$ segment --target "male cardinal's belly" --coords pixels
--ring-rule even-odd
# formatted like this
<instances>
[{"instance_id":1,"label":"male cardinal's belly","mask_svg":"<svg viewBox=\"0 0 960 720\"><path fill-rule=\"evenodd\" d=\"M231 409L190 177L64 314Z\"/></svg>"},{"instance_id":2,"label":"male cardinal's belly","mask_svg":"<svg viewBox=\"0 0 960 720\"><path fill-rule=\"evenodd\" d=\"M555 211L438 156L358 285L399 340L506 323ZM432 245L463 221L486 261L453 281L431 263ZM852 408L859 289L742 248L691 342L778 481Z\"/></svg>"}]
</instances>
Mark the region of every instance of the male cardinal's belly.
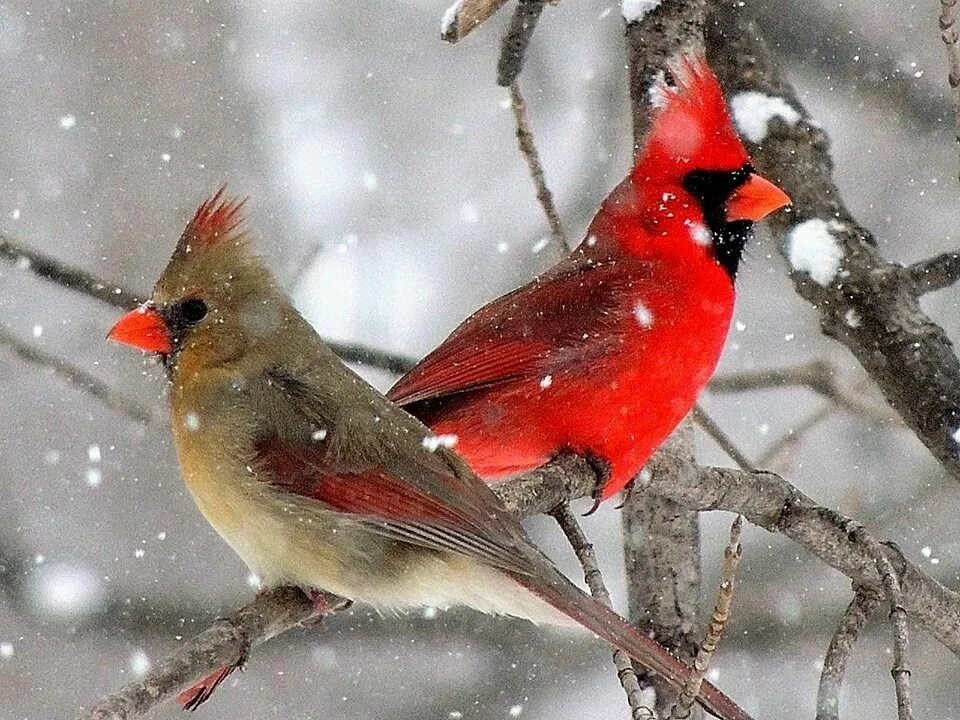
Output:
<instances>
[{"instance_id":1,"label":"male cardinal's belly","mask_svg":"<svg viewBox=\"0 0 960 720\"><path fill-rule=\"evenodd\" d=\"M496 482L540 466L565 450L609 462L612 474L603 492L606 499L622 489L640 470L653 453L691 409L714 372L724 344L732 312L732 298L727 310L719 303L708 316L698 315L696 323L679 321L655 334L638 335L626 342L616 354L571 367L543 369L541 375L511 381L484 390L441 399L432 407L426 402L414 412L437 433L457 435L456 449L485 480Z\"/></svg>"}]
</instances>

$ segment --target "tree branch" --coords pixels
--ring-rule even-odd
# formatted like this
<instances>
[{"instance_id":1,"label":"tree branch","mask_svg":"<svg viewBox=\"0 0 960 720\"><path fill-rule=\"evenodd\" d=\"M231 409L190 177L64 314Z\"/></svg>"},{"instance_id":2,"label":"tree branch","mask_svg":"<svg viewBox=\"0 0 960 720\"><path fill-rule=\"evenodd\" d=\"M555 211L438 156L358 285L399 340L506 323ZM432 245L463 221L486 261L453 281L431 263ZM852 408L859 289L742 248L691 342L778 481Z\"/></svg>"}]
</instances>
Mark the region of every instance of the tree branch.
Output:
<instances>
[{"instance_id":1,"label":"tree branch","mask_svg":"<svg viewBox=\"0 0 960 720\"><path fill-rule=\"evenodd\" d=\"M858 588L850 604L844 613L828 647L818 686L816 720L839 720L839 695L848 660L861 632L872 614L880 604L880 596L863 588Z\"/></svg>"},{"instance_id":2,"label":"tree branch","mask_svg":"<svg viewBox=\"0 0 960 720\"><path fill-rule=\"evenodd\" d=\"M628 492L621 515L630 614L630 619L688 663L695 657L697 645L693 630L697 627L701 580L699 516L656 491L648 489L644 492ZM666 0L642 16L639 22L628 22L625 31L635 154L643 146L649 126L649 89L654 80L679 53L702 52L705 15L705 0ZM643 474L652 477L651 484L668 485L696 475L692 422L688 417L647 464ZM644 674L642 681L652 682L656 690L656 710L661 717L672 703L675 693L663 683Z\"/></svg>"},{"instance_id":3,"label":"tree branch","mask_svg":"<svg viewBox=\"0 0 960 720\"><path fill-rule=\"evenodd\" d=\"M920 293L910 273L901 266L882 259L872 234L857 221L844 204L833 179L828 137L820 126L813 121L780 71L754 25L740 8L717 2L709 28L708 56L732 99L746 90L780 98L801 117L773 118L761 143L750 146L755 163L789 194L794 202L792 212L774 214L769 223L774 232L786 239L781 251L791 264L791 275L797 292L819 311L822 332L846 345L878 385L887 400L951 475L960 480L960 455L954 434L960 426L960 364L944 331L924 314L917 299Z\"/></svg>"},{"instance_id":4,"label":"tree branch","mask_svg":"<svg viewBox=\"0 0 960 720\"><path fill-rule=\"evenodd\" d=\"M70 384L89 394L110 408L142 424L149 423L153 416L149 409L113 391L108 385L89 373L52 354L46 352L18 338L0 327L0 344L5 345L23 360L47 369Z\"/></svg>"},{"instance_id":5,"label":"tree branch","mask_svg":"<svg viewBox=\"0 0 960 720\"><path fill-rule=\"evenodd\" d=\"M584 572L584 579L593 597L607 607L613 609L609 593L604 583L593 547L571 511L568 503L562 503L550 513L558 523L575 552ZM613 659L622 688L626 694L632 717L636 720L648 718L653 711L646 706L644 695L633 667L632 660L626 652L616 648L613 651ZM694 703L699 692L699 685L694 694Z\"/></svg>"},{"instance_id":6,"label":"tree branch","mask_svg":"<svg viewBox=\"0 0 960 720\"><path fill-rule=\"evenodd\" d=\"M441 39L451 43L456 43L468 35L497 11L507 0L454 0L453 4L448 7L444 14L441 26Z\"/></svg>"},{"instance_id":7,"label":"tree branch","mask_svg":"<svg viewBox=\"0 0 960 720\"><path fill-rule=\"evenodd\" d=\"M61 262L49 256L29 248L0 233L0 258L13 263L19 268L33 273L43 279L120 309L131 310L141 302L140 298L148 297L149 293L134 292L115 283L106 282L87 272ZM326 341L329 347L344 361L381 369L397 375L403 374L415 365L415 359L358 344L333 341Z\"/></svg>"}]
</instances>

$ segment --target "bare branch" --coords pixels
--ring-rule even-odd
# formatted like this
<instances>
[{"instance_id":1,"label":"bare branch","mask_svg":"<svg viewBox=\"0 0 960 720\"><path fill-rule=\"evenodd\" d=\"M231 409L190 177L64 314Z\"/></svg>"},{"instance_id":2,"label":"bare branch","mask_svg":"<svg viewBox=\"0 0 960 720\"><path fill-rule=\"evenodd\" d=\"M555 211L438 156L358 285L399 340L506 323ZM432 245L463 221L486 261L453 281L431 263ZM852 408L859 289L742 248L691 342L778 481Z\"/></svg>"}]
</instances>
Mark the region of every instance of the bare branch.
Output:
<instances>
[{"instance_id":1,"label":"bare branch","mask_svg":"<svg viewBox=\"0 0 960 720\"><path fill-rule=\"evenodd\" d=\"M939 19L939 27L941 31L941 38L946 48L948 63L948 82L950 87L954 114L954 130L956 143L960 144L960 47L958 47L958 33L956 25L956 0L940 0L941 8Z\"/></svg>"},{"instance_id":2,"label":"bare branch","mask_svg":"<svg viewBox=\"0 0 960 720\"><path fill-rule=\"evenodd\" d=\"M559 215L553 201L553 196L546 183L543 169L535 143L533 134L527 115L527 107L518 85L515 81L509 88L512 108L516 119L516 134L520 150L527 163L531 177L536 189L536 196L543 210L550 228L550 236L558 255L564 254L569 249Z\"/></svg>"},{"instance_id":3,"label":"bare branch","mask_svg":"<svg viewBox=\"0 0 960 720\"><path fill-rule=\"evenodd\" d=\"M137 293L114 283L108 283L85 271L68 265L16 242L7 235L0 234L0 257L15 264L19 268L32 273L45 280L121 309L130 310L137 306L142 298L148 297L150 293ZM404 373L415 365L415 359L358 344L333 341L326 341L329 347L344 361L377 368L399 375Z\"/></svg>"},{"instance_id":4,"label":"bare branch","mask_svg":"<svg viewBox=\"0 0 960 720\"><path fill-rule=\"evenodd\" d=\"M545 4L546 0L518 0L507 31L502 40L500 54L497 67L497 84L503 87L510 87L517 81L525 59L526 52Z\"/></svg>"},{"instance_id":5,"label":"bare branch","mask_svg":"<svg viewBox=\"0 0 960 720\"><path fill-rule=\"evenodd\" d=\"M828 139L822 127L808 116L795 91L781 74L768 49L742 8L715 2L714 22L709 23L708 56L732 99L745 90L780 98L799 114L800 118L772 118L762 143L750 145L755 164L784 188L793 200L792 212L776 213L768 222L775 233L785 238L783 254L800 260L790 269L796 291L819 311L822 331L846 346L878 385L886 399L949 473L960 480L960 449L953 436L960 425L960 364L944 331L921 310L914 287L901 267L882 258L873 235L856 220L845 205L833 179ZM801 253L792 252L810 240L811 234L834 245L839 259L834 274L814 278L804 266Z\"/></svg>"},{"instance_id":6,"label":"bare branch","mask_svg":"<svg viewBox=\"0 0 960 720\"><path fill-rule=\"evenodd\" d=\"M142 715L200 677L220 667L235 665L244 659L248 650L313 617L315 604L299 588L281 587L261 594L230 616L219 620L188 642L175 653L161 661L146 676L98 702L81 716L79 720L128 720Z\"/></svg>"},{"instance_id":7,"label":"bare branch","mask_svg":"<svg viewBox=\"0 0 960 720\"><path fill-rule=\"evenodd\" d=\"M863 628L880 603L880 595L859 587L845 612L831 640L826 653L818 687L816 720L839 720L839 697L847 662Z\"/></svg>"},{"instance_id":8,"label":"bare branch","mask_svg":"<svg viewBox=\"0 0 960 720\"><path fill-rule=\"evenodd\" d=\"M705 411L701 406L696 405L692 414L695 421L740 468L746 470L752 470L756 467L737 446L729 436Z\"/></svg>"},{"instance_id":9,"label":"bare branch","mask_svg":"<svg viewBox=\"0 0 960 720\"><path fill-rule=\"evenodd\" d=\"M948 288L960 279L960 252L948 252L914 263L906 268L905 272L909 279L915 284L917 293L922 294Z\"/></svg>"},{"instance_id":10,"label":"bare branch","mask_svg":"<svg viewBox=\"0 0 960 720\"><path fill-rule=\"evenodd\" d=\"M448 7L444 14L441 27L441 39L451 43L456 43L468 35L491 16L504 4L507 0L454 0L453 4Z\"/></svg>"},{"instance_id":11,"label":"bare branch","mask_svg":"<svg viewBox=\"0 0 960 720\"><path fill-rule=\"evenodd\" d=\"M731 526L729 543L725 549L721 581L715 606L704 638L700 643L694 665L695 674L689 678L670 712L670 720L683 720L690 717L713 656L723 635L730 617L737 569L742 555L742 548L740 541L742 530L742 516L738 515Z\"/></svg>"},{"instance_id":12,"label":"bare branch","mask_svg":"<svg viewBox=\"0 0 960 720\"><path fill-rule=\"evenodd\" d=\"M593 547L586 536L569 507L568 503L564 502L551 513L561 528L576 554L584 572L584 579L593 597L609 608L613 608L609 593L604 583ZM618 671L618 677L626 694L632 717L636 720L646 720L652 716L652 709L646 706L644 696L635 672L631 658L627 653L619 649L613 649L613 662Z\"/></svg>"},{"instance_id":13,"label":"bare branch","mask_svg":"<svg viewBox=\"0 0 960 720\"><path fill-rule=\"evenodd\" d=\"M49 370L72 386L89 394L113 410L144 424L149 423L152 418L152 412L147 408L115 392L105 383L83 370L52 354L46 352L18 338L0 327L0 344L7 346L23 360Z\"/></svg>"},{"instance_id":14,"label":"bare branch","mask_svg":"<svg viewBox=\"0 0 960 720\"><path fill-rule=\"evenodd\" d=\"M15 264L15 266L61 286L121 309L131 309L148 295L135 293L115 283L106 282L87 272L61 262L49 256L24 246L5 234L0 233L0 257Z\"/></svg>"},{"instance_id":15,"label":"bare branch","mask_svg":"<svg viewBox=\"0 0 960 720\"><path fill-rule=\"evenodd\" d=\"M819 506L776 474L706 467L691 475L680 473L654 475L645 491L654 492L682 507L695 511L722 510L742 513L747 520L770 531L785 535L875 594L884 592L876 561L859 538L850 537L851 521L835 512ZM287 588L274 591L247 606L240 626L235 615L201 634L204 639L191 641L186 648L206 647L206 652L179 654L158 664L149 678L129 686L102 708L121 707L126 714L85 714L84 718L133 718L220 666L237 662L241 657L246 637L254 645L280 633L310 617L313 605L303 593ZM524 516L551 510L562 502L592 495L597 480L594 471L585 459L568 455L522 477L494 487L506 507ZM880 547L900 579L903 606L913 619L955 654L960 655L960 594L949 590L889 548ZM660 462L684 465L682 459L665 454Z\"/></svg>"},{"instance_id":16,"label":"bare branch","mask_svg":"<svg viewBox=\"0 0 960 720\"><path fill-rule=\"evenodd\" d=\"M630 614L630 619L686 661L692 660L696 650L696 641L692 633L696 626L701 582L699 516L654 490L628 493L621 516ZM648 11L640 21L627 23L625 31L635 154L642 147L649 127L649 88L657 76L678 53L702 52L705 17L705 0L669 0ZM688 417L648 463L645 472L658 484L668 485L696 474L693 427ZM674 696L673 690L651 677L656 689L656 710L662 714Z\"/></svg>"}]
</instances>

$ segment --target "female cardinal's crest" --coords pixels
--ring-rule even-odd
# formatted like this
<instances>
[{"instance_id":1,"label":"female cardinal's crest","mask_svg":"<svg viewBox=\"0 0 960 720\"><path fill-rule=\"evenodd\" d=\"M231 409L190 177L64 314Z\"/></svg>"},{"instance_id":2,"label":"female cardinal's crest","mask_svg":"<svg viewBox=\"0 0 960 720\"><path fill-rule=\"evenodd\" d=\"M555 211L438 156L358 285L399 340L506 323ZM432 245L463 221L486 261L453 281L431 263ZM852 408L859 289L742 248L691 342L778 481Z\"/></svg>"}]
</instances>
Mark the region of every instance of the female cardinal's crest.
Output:
<instances>
[{"instance_id":1,"label":"female cardinal's crest","mask_svg":"<svg viewBox=\"0 0 960 720\"><path fill-rule=\"evenodd\" d=\"M749 157L731 122L723 92L715 75L701 56L680 58L669 70L673 83L669 84L663 75L655 80L650 90L651 103L656 112L646 145L645 155L652 164L664 163L675 168L680 164L684 173L692 166L699 169L736 169L749 162Z\"/></svg>"},{"instance_id":2,"label":"female cardinal's crest","mask_svg":"<svg viewBox=\"0 0 960 720\"><path fill-rule=\"evenodd\" d=\"M241 227L243 220L242 209L247 199L224 198L226 186L222 186L215 194L200 206L185 229L181 238L181 245L200 248L228 241L235 242L243 238L245 234Z\"/></svg>"}]
</instances>

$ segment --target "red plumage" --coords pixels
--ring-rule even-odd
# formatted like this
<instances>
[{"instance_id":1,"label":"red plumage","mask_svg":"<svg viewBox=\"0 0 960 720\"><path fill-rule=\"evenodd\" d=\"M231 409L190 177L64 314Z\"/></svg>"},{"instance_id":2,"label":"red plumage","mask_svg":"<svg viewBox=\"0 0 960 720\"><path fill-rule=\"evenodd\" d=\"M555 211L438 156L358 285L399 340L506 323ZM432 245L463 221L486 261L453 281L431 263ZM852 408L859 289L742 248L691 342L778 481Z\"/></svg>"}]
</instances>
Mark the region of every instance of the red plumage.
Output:
<instances>
[{"instance_id":1,"label":"red plumage","mask_svg":"<svg viewBox=\"0 0 960 720\"><path fill-rule=\"evenodd\" d=\"M543 275L478 310L390 390L388 396L438 432L458 436L456 450L489 482L537 467L565 450L585 455L610 472L601 491L606 499L624 487L692 407L717 366L728 330L735 302L733 279L750 223L789 201L781 191L752 172L747 152L733 128L719 84L702 59L684 60L676 73L676 88L659 84L652 93L660 106L645 148L631 174L605 199L580 246Z\"/></svg>"}]
</instances>

